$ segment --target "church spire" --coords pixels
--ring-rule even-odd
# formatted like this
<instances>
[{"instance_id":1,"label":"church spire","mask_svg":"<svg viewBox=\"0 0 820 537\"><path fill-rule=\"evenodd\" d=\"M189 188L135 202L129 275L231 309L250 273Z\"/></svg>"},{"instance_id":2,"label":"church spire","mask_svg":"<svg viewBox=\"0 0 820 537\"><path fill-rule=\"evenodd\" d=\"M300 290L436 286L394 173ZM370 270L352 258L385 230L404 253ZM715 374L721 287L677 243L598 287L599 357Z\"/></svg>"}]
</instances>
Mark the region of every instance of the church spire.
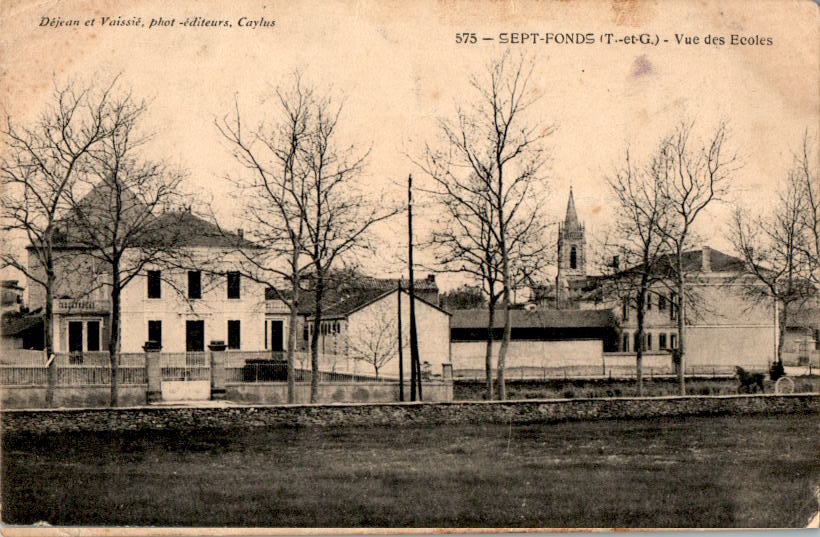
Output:
<instances>
[{"instance_id":1,"label":"church spire","mask_svg":"<svg viewBox=\"0 0 820 537\"><path fill-rule=\"evenodd\" d=\"M580 226L576 211L572 187L570 187L570 191L564 224L565 229L578 229Z\"/></svg>"}]
</instances>

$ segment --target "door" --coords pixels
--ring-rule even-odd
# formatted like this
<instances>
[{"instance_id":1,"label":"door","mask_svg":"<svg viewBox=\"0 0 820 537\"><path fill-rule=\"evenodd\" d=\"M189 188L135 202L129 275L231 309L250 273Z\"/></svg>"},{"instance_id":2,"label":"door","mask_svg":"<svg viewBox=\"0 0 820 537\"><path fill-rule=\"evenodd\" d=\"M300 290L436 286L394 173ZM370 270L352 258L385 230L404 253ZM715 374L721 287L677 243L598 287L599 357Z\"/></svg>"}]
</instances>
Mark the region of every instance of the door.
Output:
<instances>
[{"instance_id":1,"label":"door","mask_svg":"<svg viewBox=\"0 0 820 537\"><path fill-rule=\"evenodd\" d=\"M83 359L83 321L69 321L68 326L68 337L69 363L73 365L81 364Z\"/></svg>"},{"instance_id":2,"label":"door","mask_svg":"<svg viewBox=\"0 0 820 537\"><path fill-rule=\"evenodd\" d=\"M186 323L186 352L204 352L204 321L200 320L188 320Z\"/></svg>"},{"instance_id":3,"label":"door","mask_svg":"<svg viewBox=\"0 0 820 537\"><path fill-rule=\"evenodd\" d=\"M283 340L284 334L283 325L283 321L279 320L272 320L271 323L270 338L271 336L271 350L275 352L282 352L284 349L284 344Z\"/></svg>"}]
</instances>

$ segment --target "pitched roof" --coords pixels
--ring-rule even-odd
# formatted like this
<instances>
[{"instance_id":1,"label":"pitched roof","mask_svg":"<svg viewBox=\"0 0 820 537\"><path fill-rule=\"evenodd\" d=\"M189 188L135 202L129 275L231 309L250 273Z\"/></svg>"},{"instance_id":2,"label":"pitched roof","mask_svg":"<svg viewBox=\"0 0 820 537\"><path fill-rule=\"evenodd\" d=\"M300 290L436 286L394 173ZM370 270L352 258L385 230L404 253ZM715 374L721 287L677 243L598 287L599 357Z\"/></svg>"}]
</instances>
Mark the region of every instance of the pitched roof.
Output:
<instances>
[{"instance_id":1,"label":"pitched roof","mask_svg":"<svg viewBox=\"0 0 820 537\"><path fill-rule=\"evenodd\" d=\"M43 320L43 314L41 312L23 314L9 313L3 315L0 321L0 332L5 337L16 336L30 329L37 327L38 325L42 326Z\"/></svg>"},{"instance_id":2,"label":"pitched roof","mask_svg":"<svg viewBox=\"0 0 820 537\"><path fill-rule=\"evenodd\" d=\"M330 285L325 289L323 300L323 318L335 318L344 317L392 292L396 291L400 280L395 278L377 278L350 272L340 272L331 277ZM438 288L434 279L429 277L424 279L415 279L414 284L417 299L444 312L440 307L420 295L438 293ZM312 316L315 308L314 295L311 291L303 290L300 298L299 313L308 317ZM278 298L276 290L268 288L265 294L266 300L274 300ZM403 290L407 292L408 284L407 279L401 279ZM289 297L290 293L285 291L284 296Z\"/></svg>"},{"instance_id":3,"label":"pitched roof","mask_svg":"<svg viewBox=\"0 0 820 537\"><path fill-rule=\"evenodd\" d=\"M573 310L537 309L535 310L510 310L512 328L580 328L613 327L617 326L617 318L611 310ZM487 327L488 309L471 309L469 310L458 310L453 313L451 329L481 329ZM504 326L504 314L500 308L494 312L494 324L496 328Z\"/></svg>"},{"instance_id":4,"label":"pitched roof","mask_svg":"<svg viewBox=\"0 0 820 537\"><path fill-rule=\"evenodd\" d=\"M164 244L176 247L251 247L255 246L238 234L221 229L218 225L194 214L189 210L161 211L159 207L147 204L129 189L124 189L116 197L123 205L121 219L134 222L133 227L139 226L140 236L134 238L132 245L154 247ZM56 231L53 244L57 247L80 247L84 241L83 238L92 239L88 230L94 230L104 234L106 229L112 225L113 214L108 209L113 202L114 194L111 184L100 180L76 205L70 213L56 223Z\"/></svg>"},{"instance_id":5,"label":"pitched roof","mask_svg":"<svg viewBox=\"0 0 820 537\"><path fill-rule=\"evenodd\" d=\"M747 266L742 259L724 253L708 247L710 264L710 270L713 272L743 272ZM704 265L704 249L684 252L682 256L683 266L684 272L694 272L703 271ZM668 254L658 260L655 268L657 274L671 274L675 263L675 258L673 254ZM616 275L627 275L639 271L643 265L638 264L618 272Z\"/></svg>"}]
</instances>

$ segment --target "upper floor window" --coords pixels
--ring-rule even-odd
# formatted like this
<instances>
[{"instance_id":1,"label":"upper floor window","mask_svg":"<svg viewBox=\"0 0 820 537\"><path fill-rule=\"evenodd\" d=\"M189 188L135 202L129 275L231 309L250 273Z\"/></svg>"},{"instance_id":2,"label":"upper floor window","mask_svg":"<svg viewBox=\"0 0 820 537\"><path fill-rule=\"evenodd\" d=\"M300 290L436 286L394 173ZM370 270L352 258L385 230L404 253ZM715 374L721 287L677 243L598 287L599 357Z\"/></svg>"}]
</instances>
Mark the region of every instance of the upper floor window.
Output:
<instances>
[{"instance_id":1,"label":"upper floor window","mask_svg":"<svg viewBox=\"0 0 820 537\"><path fill-rule=\"evenodd\" d=\"M629 301L628 297L623 298L622 311L622 320L624 321L628 321L629 319Z\"/></svg>"},{"instance_id":2,"label":"upper floor window","mask_svg":"<svg viewBox=\"0 0 820 537\"><path fill-rule=\"evenodd\" d=\"M677 320L677 296L675 293L671 293L669 301L670 301L670 310L669 308L670 316L670 320Z\"/></svg>"},{"instance_id":3,"label":"upper floor window","mask_svg":"<svg viewBox=\"0 0 820 537\"><path fill-rule=\"evenodd\" d=\"M147 297L150 299L157 299L161 298L161 272L158 270L148 270L147 273Z\"/></svg>"},{"instance_id":4,"label":"upper floor window","mask_svg":"<svg viewBox=\"0 0 820 537\"><path fill-rule=\"evenodd\" d=\"M202 298L201 273L200 271L188 271L188 299L198 299Z\"/></svg>"},{"instance_id":5,"label":"upper floor window","mask_svg":"<svg viewBox=\"0 0 820 537\"><path fill-rule=\"evenodd\" d=\"M572 269L576 269L577 267L577 250L575 246L572 246L570 252L570 268Z\"/></svg>"},{"instance_id":6,"label":"upper floor window","mask_svg":"<svg viewBox=\"0 0 820 537\"><path fill-rule=\"evenodd\" d=\"M227 299L240 299L240 272L227 272Z\"/></svg>"},{"instance_id":7,"label":"upper floor window","mask_svg":"<svg viewBox=\"0 0 820 537\"><path fill-rule=\"evenodd\" d=\"M652 310L652 301L653 303L652 295L651 293L647 293L646 298L646 310L648 311Z\"/></svg>"},{"instance_id":8,"label":"upper floor window","mask_svg":"<svg viewBox=\"0 0 820 537\"><path fill-rule=\"evenodd\" d=\"M665 311L666 307L666 297L662 294L658 296L658 309L661 311Z\"/></svg>"}]
</instances>

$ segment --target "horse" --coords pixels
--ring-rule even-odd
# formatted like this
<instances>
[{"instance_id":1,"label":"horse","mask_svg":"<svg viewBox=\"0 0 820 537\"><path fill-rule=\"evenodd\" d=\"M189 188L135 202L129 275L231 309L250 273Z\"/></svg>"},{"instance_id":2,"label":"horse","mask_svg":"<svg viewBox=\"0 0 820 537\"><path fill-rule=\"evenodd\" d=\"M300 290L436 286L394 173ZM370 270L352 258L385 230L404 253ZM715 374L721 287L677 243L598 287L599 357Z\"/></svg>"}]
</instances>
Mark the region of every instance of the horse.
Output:
<instances>
[{"instance_id":1,"label":"horse","mask_svg":"<svg viewBox=\"0 0 820 537\"><path fill-rule=\"evenodd\" d=\"M765 392L764 385L764 375L761 373L754 373L748 372L740 366L736 366L735 370L740 383L737 389L737 392L745 391L750 394L758 388L759 388L761 393Z\"/></svg>"}]
</instances>

